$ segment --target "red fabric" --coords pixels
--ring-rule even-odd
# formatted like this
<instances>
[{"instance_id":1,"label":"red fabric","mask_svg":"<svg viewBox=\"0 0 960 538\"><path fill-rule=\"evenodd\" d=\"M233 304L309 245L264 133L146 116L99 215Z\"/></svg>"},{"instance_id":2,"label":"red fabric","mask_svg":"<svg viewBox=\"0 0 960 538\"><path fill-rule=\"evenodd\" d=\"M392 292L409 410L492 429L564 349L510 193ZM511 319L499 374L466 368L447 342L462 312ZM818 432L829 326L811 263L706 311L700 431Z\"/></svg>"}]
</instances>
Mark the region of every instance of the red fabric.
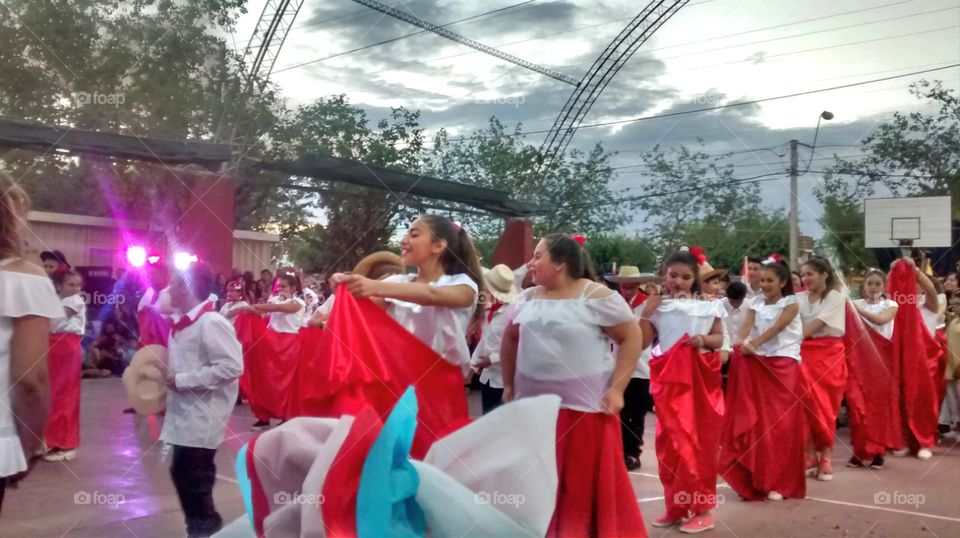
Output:
<instances>
[{"instance_id":1,"label":"red fabric","mask_svg":"<svg viewBox=\"0 0 960 538\"><path fill-rule=\"evenodd\" d=\"M848 374L845 395L850 422L851 438L854 454L863 461L869 462L875 456L881 456L889 449L902 448L902 430L899 425L900 415L894 385L895 376L892 370L892 343L865 324L851 304L847 303L846 310L844 343Z\"/></svg>"},{"instance_id":2,"label":"red fabric","mask_svg":"<svg viewBox=\"0 0 960 538\"><path fill-rule=\"evenodd\" d=\"M492 322L492 318L494 317L495 313L503 307L505 303L499 301L495 301L487 311L487 321L488 323Z\"/></svg>"},{"instance_id":3,"label":"red fabric","mask_svg":"<svg viewBox=\"0 0 960 538\"><path fill-rule=\"evenodd\" d=\"M371 408L367 407L356 413L355 420L343 444L332 462L325 479L321 492L324 502L320 507L327 536L331 538L340 537L357 537L357 494L365 460L382 427L382 423L376 412Z\"/></svg>"},{"instance_id":4,"label":"red fabric","mask_svg":"<svg viewBox=\"0 0 960 538\"><path fill-rule=\"evenodd\" d=\"M191 319L187 316L182 316L177 322L170 326L171 334L174 334L185 329L195 323L200 317L209 312L215 311L215 303L207 301L201 308L195 317Z\"/></svg>"},{"instance_id":5,"label":"red fabric","mask_svg":"<svg viewBox=\"0 0 960 538\"><path fill-rule=\"evenodd\" d=\"M386 416L409 386L414 385L419 406L418 425L411 453L414 458L422 458L434 441L469 422L461 369L447 361L397 323L383 310L368 300L357 300L341 285L328 325L312 349L306 350L301 358L299 379L298 409L301 414L316 416L336 416L355 413L369 404L380 416Z\"/></svg>"},{"instance_id":6,"label":"red fabric","mask_svg":"<svg viewBox=\"0 0 960 538\"><path fill-rule=\"evenodd\" d=\"M660 478L665 490L665 501L668 515L673 518L687 517L688 512L701 513L716 506L716 484L718 472L719 445L724 408L721 374L721 361L717 352L702 353L696 348L684 345L690 338L686 335L665 354L650 361L650 392L654 399L657 416L656 449Z\"/></svg>"},{"instance_id":7,"label":"red fabric","mask_svg":"<svg viewBox=\"0 0 960 538\"><path fill-rule=\"evenodd\" d=\"M934 341L924 324L917 302L917 290L915 270L901 260L895 264L888 278L888 295L898 302L899 306L895 319L892 347L898 360L900 379L900 401L902 406L904 434L910 448L932 447L935 443L938 421L936 395L936 386L933 375L937 357L930 355L937 352Z\"/></svg>"},{"instance_id":8,"label":"red fabric","mask_svg":"<svg viewBox=\"0 0 960 538\"><path fill-rule=\"evenodd\" d=\"M797 360L787 357L764 357L740 355L739 346L730 359L726 396L728 409L723 428L720 457L721 475L735 491L746 500L764 500L769 492L775 491L789 498L804 498L806 481L804 470L804 439L801 368Z\"/></svg>"},{"instance_id":9,"label":"red fabric","mask_svg":"<svg viewBox=\"0 0 960 538\"><path fill-rule=\"evenodd\" d=\"M646 537L645 527L631 482L623 462L621 429L618 416L561 409L557 420L557 460L559 481L557 503L546 537L583 537L588 536L611 537L617 536Z\"/></svg>"},{"instance_id":10,"label":"red fabric","mask_svg":"<svg viewBox=\"0 0 960 538\"><path fill-rule=\"evenodd\" d=\"M47 446L52 449L75 449L79 444L80 398L82 359L81 337L75 334L59 333L50 333L49 338L49 350L48 354L50 397L50 410L45 431L45 438Z\"/></svg>"},{"instance_id":11,"label":"red fabric","mask_svg":"<svg viewBox=\"0 0 960 538\"><path fill-rule=\"evenodd\" d=\"M257 472L256 463L256 444L259 438L258 434L248 443L246 454L246 463L247 473L251 486L251 500L253 512L253 525L257 536L262 538L264 535L264 520L269 515L270 505L267 499Z\"/></svg>"},{"instance_id":12,"label":"red fabric","mask_svg":"<svg viewBox=\"0 0 960 538\"><path fill-rule=\"evenodd\" d=\"M234 322L238 338L243 347L244 371L241 377L241 386L250 401L251 409L259 420L267 421L271 418L289 419L288 403L293 387L293 382L299 361L299 342L297 334L281 333L268 328L268 319L249 312L238 314Z\"/></svg>"},{"instance_id":13,"label":"red fabric","mask_svg":"<svg viewBox=\"0 0 960 538\"><path fill-rule=\"evenodd\" d=\"M843 338L835 337L805 339L801 345L801 369L803 377L804 401L808 427L808 433L812 438L816 450L821 451L834 445L837 418L848 376Z\"/></svg>"},{"instance_id":14,"label":"red fabric","mask_svg":"<svg viewBox=\"0 0 960 538\"><path fill-rule=\"evenodd\" d=\"M645 302L649 298L643 291L638 291L637 293L631 301L629 307L630 305L631 310L635 309Z\"/></svg>"},{"instance_id":15,"label":"red fabric","mask_svg":"<svg viewBox=\"0 0 960 538\"><path fill-rule=\"evenodd\" d=\"M167 347L169 332L169 326L167 320L154 308L145 308L137 312L137 317L140 337L138 347L139 348L149 345L160 345Z\"/></svg>"},{"instance_id":16,"label":"red fabric","mask_svg":"<svg viewBox=\"0 0 960 538\"><path fill-rule=\"evenodd\" d=\"M930 355L931 361L935 367L934 374L935 385L937 392L936 402L937 406L937 415L939 418L940 408L946 395L947 383L945 375L948 361L947 340L945 329L938 329L932 342L928 342L928 352ZM936 360L934 362L934 355Z\"/></svg>"}]
</instances>

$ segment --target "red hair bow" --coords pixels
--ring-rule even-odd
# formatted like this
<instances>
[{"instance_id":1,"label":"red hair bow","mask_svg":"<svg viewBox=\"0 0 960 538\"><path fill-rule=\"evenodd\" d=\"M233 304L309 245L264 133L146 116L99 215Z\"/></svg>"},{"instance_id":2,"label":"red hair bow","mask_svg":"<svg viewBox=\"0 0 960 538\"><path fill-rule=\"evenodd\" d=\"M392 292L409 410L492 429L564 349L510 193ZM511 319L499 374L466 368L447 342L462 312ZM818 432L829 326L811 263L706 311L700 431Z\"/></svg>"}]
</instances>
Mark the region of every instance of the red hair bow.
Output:
<instances>
[{"instance_id":1,"label":"red hair bow","mask_svg":"<svg viewBox=\"0 0 960 538\"><path fill-rule=\"evenodd\" d=\"M693 246L695 247L690 247L689 251L693 257L698 261L698 265L704 265L707 261L707 259L703 252L702 247L698 246Z\"/></svg>"},{"instance_id":2,"label":"red hair bow","mask_svg":"<svg viewBox=\"0 0 960 538\"><path fill-rule=\"evenodd\" d=\"M586 241L586 237L582 235L576 234L572 234L570 237L580 245L582 246L584 245Z\"/></svg>"},{"instance_id":3,"label":"red hair bow","mask_svg":"<svg viewBox=\"0 0 960 538\"><path fill-rule=\"evenodd\" d=\"M773 253L768 256L768 260L772 260L776 262L781 262L783 261L782 256L778 253Z\"/></svg>"}]
</instances>

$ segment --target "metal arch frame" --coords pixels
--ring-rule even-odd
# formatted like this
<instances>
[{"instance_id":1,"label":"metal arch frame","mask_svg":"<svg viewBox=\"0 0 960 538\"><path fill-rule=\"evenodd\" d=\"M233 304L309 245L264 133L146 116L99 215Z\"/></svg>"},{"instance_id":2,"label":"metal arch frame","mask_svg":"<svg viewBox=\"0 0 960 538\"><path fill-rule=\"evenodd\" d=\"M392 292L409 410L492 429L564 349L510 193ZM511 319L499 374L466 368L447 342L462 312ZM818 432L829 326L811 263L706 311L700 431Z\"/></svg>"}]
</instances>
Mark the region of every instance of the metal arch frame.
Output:
<instances>
[{"instance_id":1,"label":"metal arch frame","mask_svg":"<svg viewBox=\"0 0 960 538\"><path fill-rule=\"evenodd\" d=\"M645 41L679 10L687 4L689 0L652 0L618 35L599 56L568 99L553 125L540 150L540 171L546 173L557 158L565 152L577 129L600 95L620 70Z\"/></svg>"},{"instance_id":2,"label":"metal arch frame","mask_svg":"<svg viewBox=\"0 0 960 538\"><path fill-rule=\"evenodd\" d=\"M275 62L291 28L305 0L269 0L265 3L261 16L244 52L244 62L249 70L248 76L252 79L259 75L262 80L266 80L272 72ZM279 37L279 42L274 38Z\"/></svg>"}]
</instances>

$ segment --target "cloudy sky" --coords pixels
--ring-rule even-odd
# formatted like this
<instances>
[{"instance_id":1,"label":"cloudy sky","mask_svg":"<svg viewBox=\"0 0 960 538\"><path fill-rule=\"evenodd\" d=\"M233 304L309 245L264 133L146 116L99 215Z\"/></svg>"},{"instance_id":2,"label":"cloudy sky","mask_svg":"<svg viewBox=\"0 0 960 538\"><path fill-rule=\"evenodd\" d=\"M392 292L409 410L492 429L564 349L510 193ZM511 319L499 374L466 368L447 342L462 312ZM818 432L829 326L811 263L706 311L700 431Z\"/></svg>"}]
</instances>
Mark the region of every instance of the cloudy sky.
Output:
<instances>
[{"instance_id":1,"label":"cloudy sky","mask_svg":"<svg viewBox=\"0 0 960 538\"><path fill-rule=\"evenodd\" d=\"M614 163L623 168L613 189L636 195L656 188L638 165L640 156L654 146L696 145L701 137L709 154L732 152L738 178L782 171L789 165L787 141L793 138L811 144L820 111L831 110L836 119L822 124L811 169L816 171L829 163L833 153L852 158L863 154L858 144L873 126L896 110L915 109L920 103L906 91L910 83L921 78L941 79L948 88L960 89L959 68L708 112L636 121L626 120L842 86L960 63L960 4L955 0L810 0L802 2L779 0L692 0L646 42L602 94L573 140L572 147L587 148L598 142L618 153ZM522 123L524 131L548 130L574 87L426 32L356 52L348 51L415 32L420 29L347 0L306 1L275 65L273 78L293 105L342 92L377 119L394 105L420 110L427 129L446 127L454 136L484 127L491 114L509 124ZM646 3L629 0L380 0L389 5L439 25L496 11L449 27L452 31L579 80L599 55ZM820 176L811 173L801 178L801 232L820 237L820 207L811 192ZM264 0L254 0L238 24L234 42L244 48L259 17ZM769 208L786 207L788 180L762 182ZM538 145L545 135L529 134L528 141ZM589 124L620 123L589 128ZM810 153L800 154L804 164ZM640 229L640 219L630 228Z\"/></svg>"}]
</instances>

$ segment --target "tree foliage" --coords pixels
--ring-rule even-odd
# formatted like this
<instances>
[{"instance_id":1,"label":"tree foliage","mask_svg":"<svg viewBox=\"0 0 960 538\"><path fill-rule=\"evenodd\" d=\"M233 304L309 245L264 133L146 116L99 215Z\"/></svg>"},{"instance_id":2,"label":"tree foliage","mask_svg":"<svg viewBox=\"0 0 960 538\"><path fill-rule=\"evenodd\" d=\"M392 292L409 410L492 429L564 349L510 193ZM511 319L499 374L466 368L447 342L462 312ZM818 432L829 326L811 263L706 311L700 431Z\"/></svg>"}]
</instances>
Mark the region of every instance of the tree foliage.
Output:
<instances>
[{"instance_id":1,"label":"tree foliage","mask_svg":"<svg viewBox=\"0 0 960 538\"><path fill-rule=\"evenodd\" d=\"M870 267L875 267L877 263L873 250L865 248L865 239L863 206L862 202L848 195L835 192L822 197L824 214L821 220L825 233L821 241L833 252L839 261L842 274L847 275L861 273Z\"/></svg>"},{"instance_id":2,"label":"tree foliage","mask_svg":"<svg viewBox=\"0 0 960 538\"><path fill-rule=\"evenodd\" d=\"M788 250L789 231L788 223L785 215L764 212L756 208L744 211L737 210L731 215L715 215L681 226L677 233L679 242L691 246L702 246L712 266L716 268L726 268L736 273L740 270L745 256L766 256L772 253L779 253L785 256Z\"/></svg>"},{"instance_id":3,"label":"tree foliage","mask_svg":"<svg viewBox=\"0 0 960 538\"><path fill-rule=\"evenodd\" d=\"M585 246L598 270L599 271L609 271L615 262L618 266L627 265L637 265L642 272L656 272L659 254L655 245L636 235L632 236L624 234L608 234L588 237Z\"/></svg>"},{"instance_id":4,"label":"tree foliage","mask_svg":"<svg viewBox=\"0 0 960 538\"><path fill-rule=\"evenodd\" d=\"M960 98L955 91L943 88L941 82L923 80L911 85L910 91L916 98L924 100L932 112L917 111L909 113L895 112L891 119L882 123L861 141L866 158L855 161L840 159L830 170L820 191L821 200L830 195L856 199L872 196L878 186L884 186L897 196L952 196L953 218L960 218L960 116Z\"/></svg>"}]
</instances>

